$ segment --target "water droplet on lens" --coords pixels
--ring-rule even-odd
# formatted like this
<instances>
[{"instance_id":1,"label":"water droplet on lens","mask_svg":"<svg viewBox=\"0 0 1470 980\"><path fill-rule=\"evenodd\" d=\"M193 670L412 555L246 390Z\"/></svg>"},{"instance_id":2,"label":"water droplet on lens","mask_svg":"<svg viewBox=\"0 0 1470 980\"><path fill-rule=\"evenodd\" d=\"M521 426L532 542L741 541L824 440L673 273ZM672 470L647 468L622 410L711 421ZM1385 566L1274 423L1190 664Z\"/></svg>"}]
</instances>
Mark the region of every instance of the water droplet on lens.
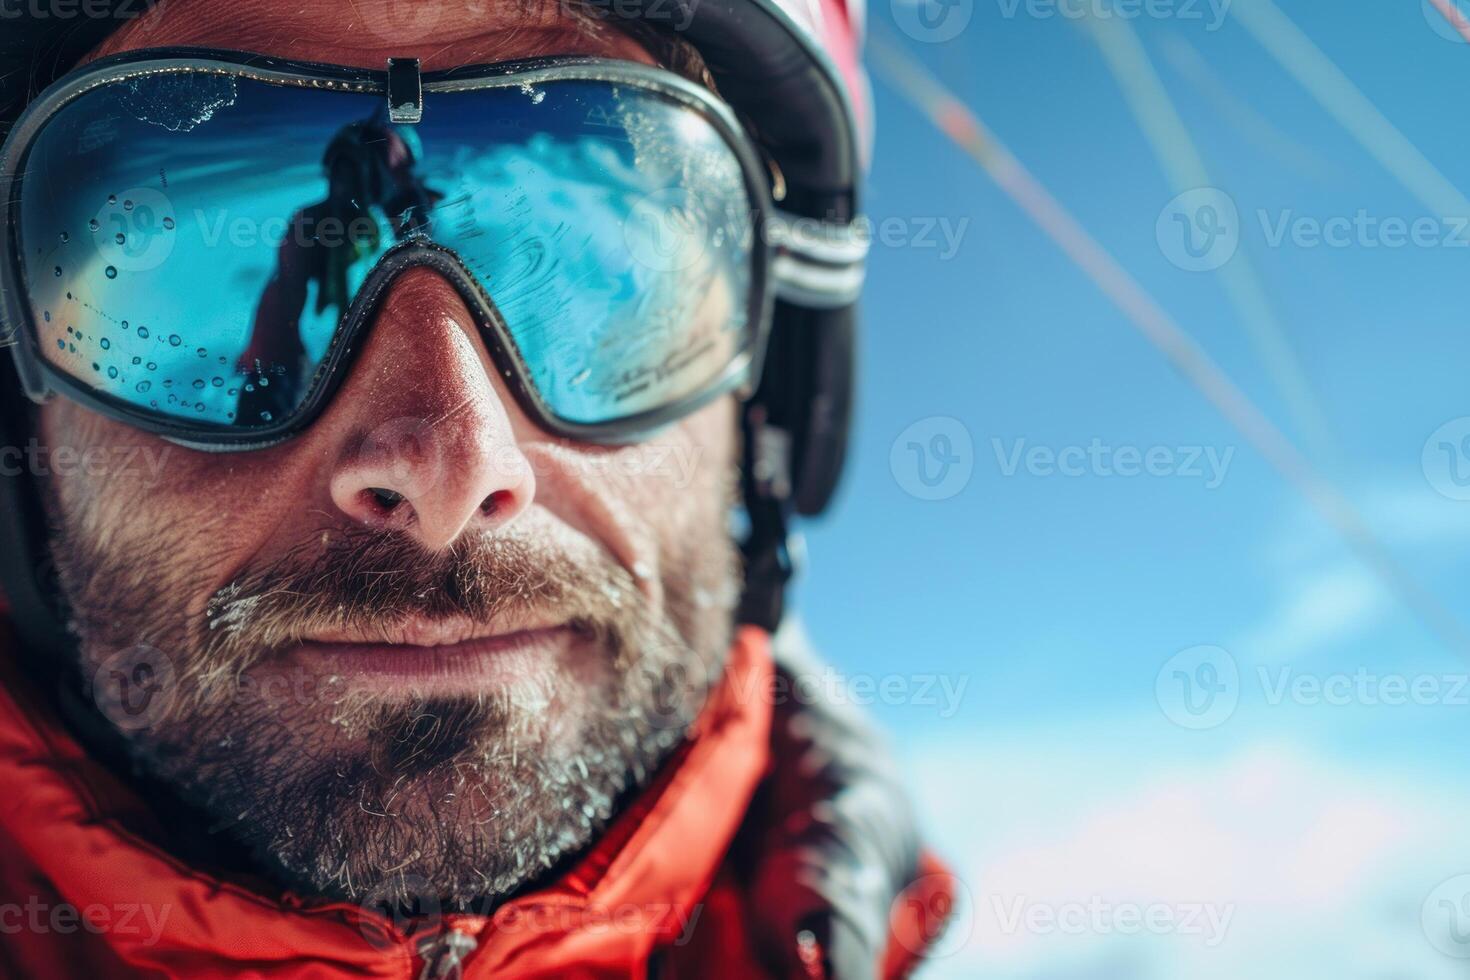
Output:
<instances>
[{"instance_id":1,"label":"water droplet on lens","mask_svg":"<svg viewBox=\"0 0 1470 980\"><path fill-rule=\"evenodd\" d=\"M223 378L216 376L211 379L211 384L215 387L222 387L223 383Z\"/></svg>"},{"instance_id":2,"label":"water droplet on lens","mask_svg":"<svg viewBox=\"0 0 1470 980\"><path fill-rule=\"evenodd\" d=\"M175 226L174 219L170 216L165 216L162 220L162 224L165 229L172 230Z\"/></svg>"},{"instance_id":3,"label":"water droplet on lens","mask_svg":"<svg viewBox=\"0 0 1470 980\"><path fill-rule=\"evenodd\" d=\"M103 337L100 341L100 346L105 350L111 348L110 339Z\"/></svg>"},{"instance_id":4,"label":"water droplet on lens","mask_svg":"<svg viewBox=\"0 0 1470 980\"><path fill-rule=\"evenodd\" d=\"M137 329L137 337L145 339L149 336L149 331L146 326L140 325Z\"/></svg>"},{"instance_id":5,"label":"water droplet on lens","mask_svg":"<svg viewBox=\"0 0 1470 980\"><path fill-rule=\"evenodd\" d=\"M89 230L95 232L100 229L100 223L95 217L89 221Z\"/></svg>"},{"instance_id":6,"label":"water droplet on lens","mask_svg":"<svg viewBox=\"0 0 1470 980\"><path fill-rule=\"evenodd\" d=\"M54 268L54 276L58 277L62 276L63 272L62 268L59 265Z\"/></svg>"},{"instance_id":7,"label":"water droplet on lens","mask_svg":"<svg viewBox=\"0 0 1470 980\"><path fill-rule=\"evenodd\" d=\"M132 357L131 362L132 364L137 365L141 363L141 357L135 355Z\"/></svg>"},{"instance_id":8,"label":"water droplet on lens","mask_svg":"<svg viewBox=\"0 0 1470 980\"><path fill-rule=\"evenodd\" d=\"M156 362L149 361L145 366L150 371L156 370L157 367Z\"/></svg>"},{"instance_id":9,"label":"water droplet on lens","mask_svg":"<svg viewBox=\"0 0 1470 980\"><path fill-rule=\"evenodd\" d=\"M169 342L171 346L177 347L181 345L181 338L176 334L171 334L169 337Z\"/></svg>"},{"instance_id":10,"label":"water droplet on lens","mask_svg":"<svg viewBox=\"0 0 1470 980\"><path fill-rule=\"evenodd\" d=\"M100 365L94 361L92 364L92 369L95 371L100 371Z\"/></svg>"},{"instance_id":11,"label":"water droplet on lens","mask_svg":"<svg viewBox=\"0 0 1470 980\"><path fill-rule=\"evenodd\" d=\"M108 377L115 380L118 376L118 369L114 366L110 366L107 370Z\"/></svg>"},{"instance_id":12,"label":"water droplet on lens","mask_svg":"<svg viewBox=\"0 0 1470 980\"><path fill-rule=\"evenodd\" d=\"M133 208L133 202L129 199L130 200L125 200L123 206L124 210L131 211Z\"/></svg>"},{"instance_id":13,"label":"water droplet on lens","mask_svg":"<svg viewBox=\"0 0 1470 980\"><path fill-rule=\"evenodd\" d=\"M255 385L252 383L246 383L244 386L244 390L247 392L251 392L255 391Z\"/></svg>"},{"instance_id":14,"label":"water droplet on lens","mask_svg":"<svg viewBox=\"0 0 1470 980\"><path fill-rule=\"evenodd\" d=\"M196 390L204 388L205 384L204 379L195 379L193 386Z\"/></svg>"},{"instance_id":15,"label":"water droplet on lens","mask_svg":"<svg viewBox=\"0 0 1470 980\"><path fill-rule=\"evenodd\" d=\"M238 389L233 387L227 390L227 395L234 396L238 394Z\"/></svg>"},{"instance_id":16,"label":"water droplet on lens","mask_svg":"<svg viewBox=\"0 0 1470 980\"><path fill-rule=\"evenodd\" d=\"M146 392L151 388L151 382L147 380L144 380L137 383L135 390L141 393Z\"/></svg>"},{"instance_id":17,"label":"water droplet on lens","mask_svg":"<svg viewBox=\"0 0 1470 980\"><path fill-rule=\"evenodd\" d=\"M259 381L260 387L266 387L269 383L267 378L263 377Z\"/></svg>"},{"instance_id":18,"label":"water droplet on lens","mask_svg":"<svg viewBox=\"0 0 1470 980\"><path fill-rule=\"evenodd\" d=\"M271 412L267 411L261 411L259 414L261 419L264 421L272 421L272 416Z\"/></svg>"},{"instance_id":19,"label":"water droplet on lens","mask_svg":"<svg viewBox=\"0 0 1470 980\"><path fill-rule=\"evenodd\" d=\"M118 202L115 194L109 194L106 202L110 205L114 205Z\"/></svg>"},{"instance_id":20,"label":"water droplet on lens","mask_svg":"<svg viewBox=\"0 0 1470 980\"><path fill-rule=\"evenodd\" d=\"M61 232L59 237L61 244L65 245L69 243L70 238L66 231Z\"/></svg>"},{"instance_id":21,"label":"water droplet on lens","mask_svg":"<svg viewBox=\"0 0 1470 980\"><path fill-rule=\"evenodd\" d=\"M207 351L204 347L199 347L196 351L197 356L201 358L207 357Z\"/></svg>"},{"instance_id":22,"label":"water droplet on lens","mask_svg":"<svg viewBox=\"0 0 1470 980\"><path fill-rule=\"evenodd\" d=\"M58 338L56 342L59 349L65 350L66 346L66 342L63 340Z\"/></svg>"},{"instance_id":23,"label":"water droplet on lens","mask_svg":"<svg viewBox=\"0 0 1470 980\"><path fill-rule=\"evenodd\" d=\"M126 240L125 234L120 232L115 235L115 242L118 244L124 244Z\"/></svg>"},{"instance_id":24,"label":"water droplet on lens","mask_svg":"<svg viewBox=\"0 0 1470 980\"><path fill-rule=\"evenodd\" d=\"M51 320L51 315L49 311L44 311L43 314L44 321L49 323Z\"/></svg>"},{"instance_id":25,"label":"water droplet on lens","mask_svg":"<svg viewBox=\"0 0 1470 980\"><path fill-rule=\"evenodd\" d=\"M108 265L104 270L107 278L111 279L115 279L117 275L116 267Z\"/></svg>"}]
</instances>

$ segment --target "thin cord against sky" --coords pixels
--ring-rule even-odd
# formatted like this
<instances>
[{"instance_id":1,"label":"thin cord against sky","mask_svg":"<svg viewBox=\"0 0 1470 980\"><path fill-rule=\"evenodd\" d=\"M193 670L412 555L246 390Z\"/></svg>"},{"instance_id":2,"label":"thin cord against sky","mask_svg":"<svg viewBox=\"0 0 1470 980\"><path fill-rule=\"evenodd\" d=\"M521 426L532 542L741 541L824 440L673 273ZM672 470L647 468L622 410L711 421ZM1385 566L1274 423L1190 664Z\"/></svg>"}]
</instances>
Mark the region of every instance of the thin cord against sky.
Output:
<instances>
[{"instance_id":1,"label":"thin cord against sky","mask_svg":"<svg viewBox=\"0 0 1470 980\"><path fill-rule=\"evenodd\" d=\"M1131 23L1119 17L1088 16L1081 20L1096 43L1172 188L1171 196L1214 185L1203 159ZM1267 292L1243 248L1215 273L1287 408L1292 424L1321 466L1336 458L1327 421L1293 348L1271 306Z\"/></svg>"},{"instance_id":2,"label":"thin cord against sky","mask_svg":"<svg viewBox=\"0 0 1470 980\"><path fill-rule=\"evenodd\" d=\"M1350 135L1436 217L1447 218L1470 217L1470 200L1430 162L1409 138L1399 131L1335 63L1270 0L1232 0L1231 15ZM1455 13L1455 26L1464 22L1449 0L1431 0L1443 14L1447 6Z\"/></svg>"},{"instance_id":3,"label":"thin cord against sky","mask_svg":"<svg viewBox=\"0 0 1470 980\"><path fill-rule=\"evenodd\" d=\"M1193 86L1210 104L1215 116L1227 124L1264 154L1315 182L1324 182L1341 177L1336 162L1329 163L1323 156L1279 127L1243 98L1212 69L1197 48L1181 32L1170 32L1158 37L1159 51L1172 70Z\"/></svg>"},{"instance_id":4,"label":"thin cord against sky","mask_svg":"<svg viewBox=\"0 0 1470 980\"><path fill-rule=\"evenodd\" d=\"M1390 591L1454 653L1470 660L1470 636L1458 619L1410 574L1381 542L1344 494L1337 490L1208 355L991 132L978 115L960 101L897 44L875 31L868 44L873 66L947 137L963 148L1143 335L1306 500L1341 536Z\"/></svg>"},{"instance_id":5,"label":"thin cord against sky","mask_svg":"<svg viewBox=\"0 0 1470 980\"><path fill-rule=\"evenodd\" d=\"M1435 8L1466 41L1470 41L1470 22L1456 5L1455 0L1429 0Z\"/></svg>"}]
</instances>

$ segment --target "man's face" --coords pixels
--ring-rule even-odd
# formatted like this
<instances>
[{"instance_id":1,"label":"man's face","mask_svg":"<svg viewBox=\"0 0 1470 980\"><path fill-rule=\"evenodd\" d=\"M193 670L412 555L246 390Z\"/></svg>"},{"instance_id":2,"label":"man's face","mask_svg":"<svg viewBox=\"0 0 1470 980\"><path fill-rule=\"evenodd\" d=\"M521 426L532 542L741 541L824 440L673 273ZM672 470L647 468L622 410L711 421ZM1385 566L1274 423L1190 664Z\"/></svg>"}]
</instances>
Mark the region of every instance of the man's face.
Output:
<instances>
[{"instance_id":1,"label":"man's face","mask_svg":"<svg viewBox=\"0 0 1470 980\"><path fill-rule=\"evenodd\" d=\"M60 398L42 407L39 430L43 444L133 464L52 475L50 489L58 564L82 642L82 675L142 766L196 804L297 890L341 898L407 899L431 881L442 902L500 898L591 839L625 792L643 780L684 733L723 662L738 585L726 521L734 489L734 403L722 399L640 445L607 450L552 437L527 420L505 387L461 298L437 273L417 268L394 282L346 380L320 419L298 436L269 450L212 454L173 446ZM537 55L576 53L651 61L633 41L556 10L517 5L373 0L323 5L176 0L111 39L102 53L168 45L198 45L376 68L389 56L420 57L426 70ZM140 687L152 700L136 714Z\"/></svg>"}]
</instances>

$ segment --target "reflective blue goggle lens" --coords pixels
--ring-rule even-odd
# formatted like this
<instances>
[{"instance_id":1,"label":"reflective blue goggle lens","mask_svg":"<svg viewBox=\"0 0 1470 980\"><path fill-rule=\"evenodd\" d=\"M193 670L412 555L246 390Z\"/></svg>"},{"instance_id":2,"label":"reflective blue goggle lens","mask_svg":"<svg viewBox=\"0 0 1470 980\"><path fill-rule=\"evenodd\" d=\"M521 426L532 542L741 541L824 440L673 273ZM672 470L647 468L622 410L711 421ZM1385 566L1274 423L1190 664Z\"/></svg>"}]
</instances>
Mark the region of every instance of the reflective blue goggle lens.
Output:
<instances>
[{"instance_id":1,"label":"reflective blue goggle lens","mask_svg":"<svg viewBox=\"0 0 1470 980\"><path fill-rule=\"evenodd\" d=\"M36 343L48 364L109 402L187 425L238 433L277 428L302 414L333 378L344 353L343 319L379 260L392 249L426 241L453 251L502 323L522 383L549 416L573 426L603 426L665 410L720 383L749 351L756 333L753 209L747 168L725 134L700 110L654 87L570 78L428 94L423 119L413 126L389 123L384 96L281 85L228 74L186 70L102 83L61 108L36 136L25 160L16 233Z\"/></svg>"}]
</instances>

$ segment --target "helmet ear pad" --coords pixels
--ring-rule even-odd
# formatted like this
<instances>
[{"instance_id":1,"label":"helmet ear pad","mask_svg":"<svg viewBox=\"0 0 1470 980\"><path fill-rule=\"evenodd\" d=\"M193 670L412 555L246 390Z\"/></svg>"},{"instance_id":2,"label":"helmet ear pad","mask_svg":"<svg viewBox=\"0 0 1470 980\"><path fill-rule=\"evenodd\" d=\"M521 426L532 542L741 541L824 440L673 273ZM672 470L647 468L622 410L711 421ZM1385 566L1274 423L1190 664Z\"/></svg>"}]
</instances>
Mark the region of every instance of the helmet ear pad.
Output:
<instances>
[{"instance_id":1,"label":"helmet ear pad","mask_svg":"<svg viewBox=\"0 0 1470 980\"><path fill-rule=\"evenodd\" d=\"M0 451L8 450L0 458L0 603L19 635L22 656L35 661L32 665L48 672L64 667L60 654L71 649L74 643L66 628L60 589L48 541L49 526L41 495L40 474L32 473L26 462L33 457L24 450L32 436L35 407L23 394L11 357L0 357Z\"/></svg>"},{"instance_id":2,"label":"helmet ear pad","mask_svg":"<svg viewBox=\"0 0 1470 980\"><path fill-rule=\"evenodd\" d=\"M785 605L784 591L797 565L788 528L790 514L814 515L823 511L833 497L845 458L855 376L855 307L818 310L777 302L759 389L746 404L742 418L743 456L741 483L749 525L743 545L744 588L738 620L774 631L782 621Z\"/></svg>"},{"instance_id":3,"label":"helmet ear pad","mask_svg":"<svg viewBox=\"0 0 1470 980\"><path fill-rule=\"evenodd\" d=\"M785 468L789 476L786 494L795 513L805 516L818 515L827 507L836 490L846 454L855 383L856 357L855 345L856 308L812 309L777 301L760 384L746 411L755 413L764 424L785 432L789 445Z\"/></svg>"}]
</instances>

